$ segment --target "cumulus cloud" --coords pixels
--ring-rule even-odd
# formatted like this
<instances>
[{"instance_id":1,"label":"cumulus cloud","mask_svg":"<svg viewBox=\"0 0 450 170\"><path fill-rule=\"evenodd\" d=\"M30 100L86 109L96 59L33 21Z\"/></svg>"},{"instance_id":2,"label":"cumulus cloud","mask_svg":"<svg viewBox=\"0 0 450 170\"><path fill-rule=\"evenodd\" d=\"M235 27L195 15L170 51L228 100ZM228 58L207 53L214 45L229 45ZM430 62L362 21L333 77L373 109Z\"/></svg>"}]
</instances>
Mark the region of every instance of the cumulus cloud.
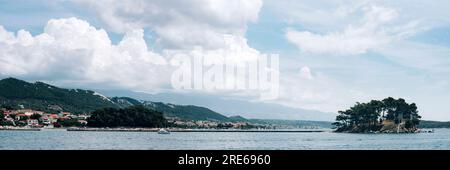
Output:
<instances>
[{"instance_id":1,"label":"cumulus cloud","mask_svg":"<svg viewBox=\"0 0 450 170\"><path fill-rule=\"evenodd\" d=\"M120 33L135 29L149 29L156 37L155 44L161 48L162 55L172 60L176 56L182 56L190 58L202 56L210 61L217 62L224 58L241 68L246 61L255 60L262 55L259 51L249 46L245 35L248 23L256 22L262 5L262 0L192 0L188 1L166 0L156 0L152 1L136 0L131 1L109 0L90 1L84 0L73 0L78 5L87 8L94 12L104 26L110 30ZM234 93L228 91L227 94L241 95L247 91L241 91ZM234 80L236 75L230 75L226 72L224 76ZM220 91L214 91L214 93L220 93Z\"/></svg>"},{"instance_id":2,"label":"cumulus cloud","mask_svg":"<svg viewBox=\"0 0 450 170\"><path fill-rule=\"evenodd\" d=\"M324 34L315 33L308 31L298 31L292 28L288 28L285 35L287 39L298 47L301 51L306 52L322 54L351 55L355 55L365 53L370 50L376 50L385 46L394 41L403 39L415 33L420 29L418 26L418 21L412 21L407 23L395 24L392 22L397 19L399 14L396 10L389 8L371 5L362 7L363 16L358 23L348 25L343 31L334 31Z\"/></svg>"},{"instance_id":3,"label":"cumulus cloud","mask_svg":"<svg viewBox=\"0 0 450 170\"><path fill-rule=\"evenodd\" d=\"M150 1L136 0L132 1L104 0L95 1L73 0L78 5L92 10L107 30L125 34L123 39L116 44L112 43L104 29L97 29L85 21L73 18L50 20L46 25L43 33L35 36L23 30L17 32L17 36L3 29L0 33L2 37L1 62L1 74L5 76L24 76L40 80L51 79L83 84L109 82L134 90L151 91L155 88L161 87L166 88L170 87L170 75L174 68L167 65L165 58L170 59L176 54L182 54L188 57L201 56L211 58L215 56L219 56L231 59L238 63L256 59L261 53L248 45L245 35L248 22L256 22L262 4L262 0L248 0L244 1L236 0L228 1L224 0L210 1L203 0L183 1L162 0ZM156 43L162 50L158 53L150 51L144 39L144 29L155 35Z\"/></svg>"},{"instance_id":4,"label":"cumulus cloud","mask_svg":"<svg viewBox=\"0 0 450 170\"><path fill-rule=\"evenodd\" d=\"M48 80L62 80L70 82L101 83L111 84L123 87L143 88L148 89L153 87L157 87L165 83L161 74L166 64L165 58L147 49L147 46L143 38L143 30L140 29L128 31L123 38L117 45L112 44L105 30L101 29L97 29L85 21L75 18L51 19L45 27L43 33L33 36L27 31L23 30L18 31L16 35L0 26L0 74L3 76L11 76L26 77L31 79Z\"/></svg>"},{"instance_id":5,"label":"cumulus cloud","mask_svg":"<svg viewBox=\"0 0 450 170\"><path fill-rule=\"evenodd\" d=\"M131 29L142 28L148 28L155 32L158 36L158 43L165 48L172 48L176 49L185 48L191 48L195 46L201 46L204 48L218 49L227 45L225 41L224 36L232 35L237 36L244 36L248 23L256 21L262 4L262 0L216 0L212 1L206 0L192 0L188 1L168 0L155 0L151 1L137 0L130 1L110 0L86 1L88 0L73 0L79 5L92 9L103 22L112 30L119 32L124 32Z\"/></svg>"},{"instance_id":6,"label":"cumulus cloud","mask_svg":"<svg viewBox=\"0 0 450 170\"><path fill-rule=\"evenodd\" d=\"M339 96L339 98L347 98L349 94L346 94L341 90L342 84L335 80L322 74L317 75L314 79L309 79L313 77L310 74L310 70L306 66L301 69L301 74L285 73L280 78L280 98L274 102L284 105L292 107L325 111L335 112L336 107L340 107L345 100L336 100L336 97Z\"/></svg>"}]
</instances>

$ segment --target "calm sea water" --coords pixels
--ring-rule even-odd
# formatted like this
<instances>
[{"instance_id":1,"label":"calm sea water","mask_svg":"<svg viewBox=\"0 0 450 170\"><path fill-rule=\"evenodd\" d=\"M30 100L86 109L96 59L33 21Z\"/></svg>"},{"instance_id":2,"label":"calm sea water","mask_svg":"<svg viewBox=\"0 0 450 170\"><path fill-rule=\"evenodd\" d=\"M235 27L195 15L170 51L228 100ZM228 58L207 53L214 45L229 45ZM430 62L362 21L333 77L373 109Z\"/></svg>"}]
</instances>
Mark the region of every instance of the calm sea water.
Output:
<instances>
[{"instance_id":1,"label":"calm sea water","mask_svg":"<svg viewBox=\"0 0 450 170\"><path fill-rule=\"evenodd\" d=\"M88 149L93 150L116 149L150 150L154 149L163 150L206 149L248 149L289 150L316 149L392 149L396 150L413 149L435 150L439 149L450 150L450 129L436 129L434 133L408 134L343 134L327 132L317 133L227 133L223 132L193 133L174 132L168 135L161 135L154 132L79 132L60 130L26 131L0 131L0 150L16 150L27 149L38 150L42 149L49 150L83 150Z\"/></svg>"}]
</instances>

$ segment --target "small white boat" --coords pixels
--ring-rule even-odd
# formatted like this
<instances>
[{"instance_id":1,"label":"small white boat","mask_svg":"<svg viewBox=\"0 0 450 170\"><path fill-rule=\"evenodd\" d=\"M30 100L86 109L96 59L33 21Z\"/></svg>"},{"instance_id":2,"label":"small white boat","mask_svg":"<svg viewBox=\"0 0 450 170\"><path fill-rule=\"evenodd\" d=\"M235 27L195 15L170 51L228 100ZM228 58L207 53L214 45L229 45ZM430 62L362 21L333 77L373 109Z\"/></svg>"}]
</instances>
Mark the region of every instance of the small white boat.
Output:
<instances>
[{"instance_id":1,"label":"small white boat","mask_svg":"<svg viewBox=\"0 0 450 170\"><path fill-rule=\"evenodd\" d=\"M160 130L159 128L158 134L169 134L171 133L167 130L163 128L161 128Z\"/></svg>"}]
</instances>

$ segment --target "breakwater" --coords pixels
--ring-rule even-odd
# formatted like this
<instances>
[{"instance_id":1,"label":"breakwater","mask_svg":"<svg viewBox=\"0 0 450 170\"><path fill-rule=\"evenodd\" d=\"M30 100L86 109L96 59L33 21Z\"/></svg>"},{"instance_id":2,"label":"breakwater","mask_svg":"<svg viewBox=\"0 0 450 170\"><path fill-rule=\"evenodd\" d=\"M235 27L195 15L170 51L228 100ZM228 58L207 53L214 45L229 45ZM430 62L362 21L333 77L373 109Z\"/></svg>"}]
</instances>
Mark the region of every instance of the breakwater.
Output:
<instances>
[{"instance_id":1,"label":"breakwater","mask_svg":"<svg viewBox=\"0 0 450 170\"><path fill-rule=\"evenodd\" d=\"M39 131L42 129L36 128L0 128L0 130L11 131Z\"/></svg>"},{"instance_id":2,"label":"breakwater","mask_svg":"<svg viewBox=\"0 0 450 170\"><path fill-rule=\"evenodd\" d=\"M263 129L261 130L253 129L255 130L251 130L231 129L233 130L225 129L167 129L168 131L173 132L256 132L260 133L260 132L281 133L310 133L325 132L325 130L312 130L308 129L302 130L267 130ZM67 131L80 131L109 132L158 132L159 129L155 128L130 128L132 129L124 128L68 128Z\"/></svg>"}]
</instances>

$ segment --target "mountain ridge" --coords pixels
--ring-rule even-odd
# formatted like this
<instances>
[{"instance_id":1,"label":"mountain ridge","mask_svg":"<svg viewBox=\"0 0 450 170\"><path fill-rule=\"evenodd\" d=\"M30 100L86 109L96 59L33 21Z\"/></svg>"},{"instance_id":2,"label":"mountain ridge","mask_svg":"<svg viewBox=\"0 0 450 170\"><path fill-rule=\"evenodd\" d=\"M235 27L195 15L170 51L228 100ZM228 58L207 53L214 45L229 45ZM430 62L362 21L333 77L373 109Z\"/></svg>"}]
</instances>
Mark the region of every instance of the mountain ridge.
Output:
<instances>
[{"instance_id":1,"label":"mountain ridge","mask_svg":"<svg viewBox=\"0 0 450 170\"><path fill-rule=\"evenodd\" d=\"M293 120L325 121L334 121L337 113L321 112L321 111L296 108L273 103L261 103L235 99L231 98L222 98L218 96L203 94L198 94L192 95L180 93L166 93L150 94L143 92L137 92L125 90L96 90L108 96L127 96L144 100L159 101L166 103L171 103L181 105L195 105L205 107L213 110L216 112L221 113L229 117L239 115L248 119L270 119Z\"/></svg>"},{"instance_id":2,"label":"mountain ridge","mask_svg":"<svg viewBox=\"0 0 450 170\"><path fill-rule=\"evenodd\" d=\"M68 111L76 114L89 113L97 109L106 107L123 108L134 105L143 105L151 109L162 112L168 117L173 117L188 120L212 120L234 122L241 121L245 121L249 122L253 119L260 119L262 118L248 117L251 111L255 111L253 115L260 114L254 109L262 106L246 102L238 105L236 100L231 103L225 100L213 100L210 98L199 107L197 103L201 100L195 96L191 99L192 103L172 103L165 100L157 100L158 97L152 100L145 96L141 97L131 94L132 95L123 94L124 97L119 97L106 94L99 90L67 89L47 84L39 81L32 83L14 78L7 78L0 80L0 105L13 106L17 110L20 104L27 108L31 108L37 110L45 111L53 113L63 111ZM226 112L226 110L220 108L235 106L234 110L239 110L244 104L246 108L241 112ZM311 120L298 118L291 119L282 117L278 118L267 117L262 119L296 120L302 120L309 121ZM260 109L266 109L266 113L276 111L284 111L276 107L263 107ZM295 110L291 109L287 110L292 114L303 114L302 110ZM320 112L309 113L310 117L319 116ZM210 106L224 104L217 109ZM329 121L319 119L311 121ZM187 96L183 96L179 98L187 98Z\"/></svg>"},{"instance_id":3,"label":"mountain ridge","mask_svg":"<svg viewBox=\"0 0 450 170\"><path fill-rule=\"evenodd\" d=\"M109 107L118 108L124 108L133 105L143 105L151 109L162 112L167 116L190 120L206 120L231 121L228 117L207 108L193 105L178 105L167 103L139 100L129 97L107 97L95 91L78 89L69 89L61 88L41 82L30 83L25 81L10 77L5 79L0 80L0 104L4 106L8 106L16 109L27 108L49 112L56 112L65 111L72 112L76 114L89 113L97 109Z\"/></svg>"},{"instance_id":4,"label":"mountain ridge","mask_svg":"<svg viewBox=\"0 0 450 170\"><path fill-rule=\"evenodd\" d=\"M89 112L102 107L114 107L114 103L98 95L93 90L71 89L67 89L61 88L41 82L30 83L25 81L13 78L8 78L0 80L0 104L9 106L20 109L20 105L24 108L31 108L44 111L51 111L55 112L64 110L79 114Z\"/></svg>"}]
</instances>

